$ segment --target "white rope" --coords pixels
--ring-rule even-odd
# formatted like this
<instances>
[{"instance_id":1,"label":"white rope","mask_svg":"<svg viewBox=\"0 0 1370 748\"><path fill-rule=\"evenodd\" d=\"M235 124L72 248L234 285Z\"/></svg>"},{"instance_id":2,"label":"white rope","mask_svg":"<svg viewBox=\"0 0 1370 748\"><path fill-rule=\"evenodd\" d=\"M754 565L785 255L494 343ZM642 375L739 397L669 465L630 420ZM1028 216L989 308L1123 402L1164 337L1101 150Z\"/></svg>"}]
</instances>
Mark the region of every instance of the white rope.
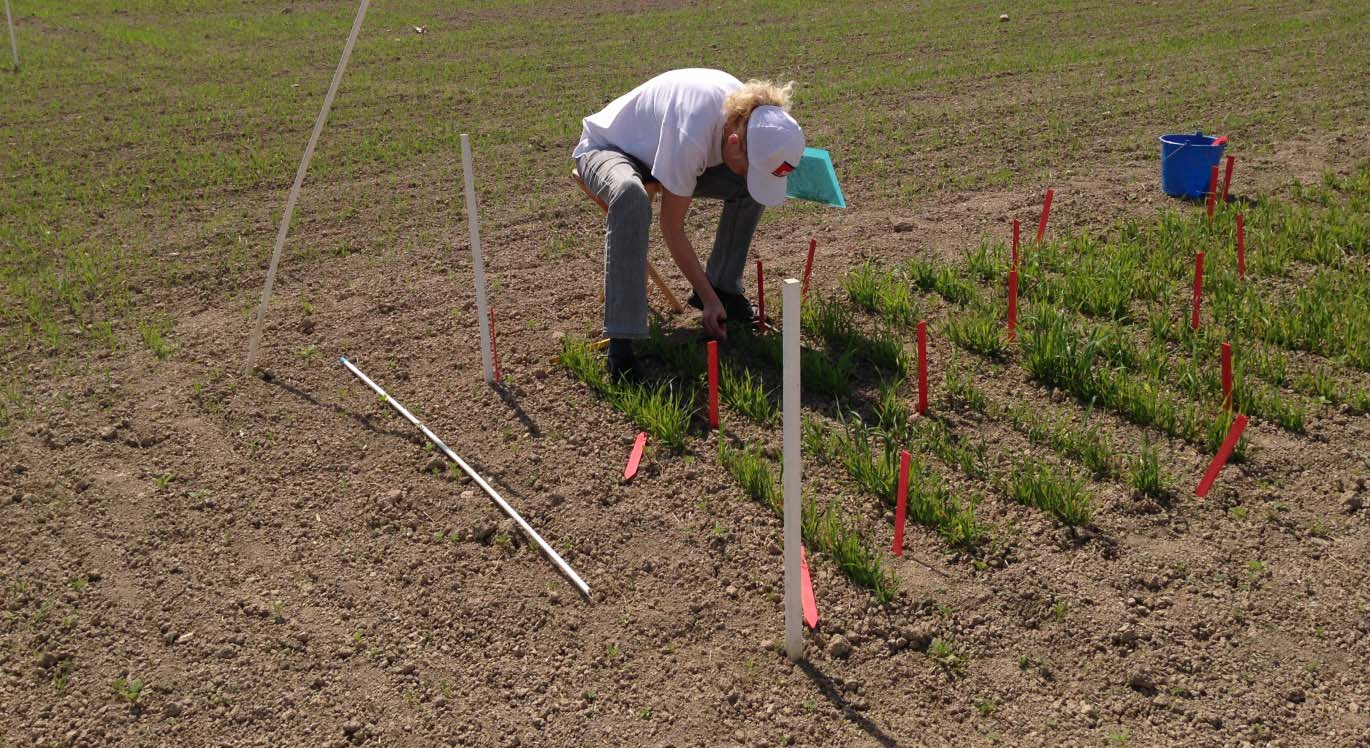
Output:
<instances>
[{"instance_id":1,"label":"white rope","mask_svg":"<svg viewBox=\"0 0 1370 748\"><path fill-rule=\"evenodd\" d=\"M4 0L5 4L5 9L9 34L11 44L14 68L18 70L20 65L14 28L11 12L9 0Z\"/></svg>"},{"instance_id":2,"label":"white rope","mask_svg":"<svg viewBox=\"0 0 1370 748\"><path fill-rule=\"evenodd\" d=\"M250 375L256 360L261 340L264 318L271 294L284 243L302 184L321 132L333 102L360 30L370 0L361 0L352 28L294 180L281 221L250 340L248 354L244 371Z\"/></svg>"}]
</instances>

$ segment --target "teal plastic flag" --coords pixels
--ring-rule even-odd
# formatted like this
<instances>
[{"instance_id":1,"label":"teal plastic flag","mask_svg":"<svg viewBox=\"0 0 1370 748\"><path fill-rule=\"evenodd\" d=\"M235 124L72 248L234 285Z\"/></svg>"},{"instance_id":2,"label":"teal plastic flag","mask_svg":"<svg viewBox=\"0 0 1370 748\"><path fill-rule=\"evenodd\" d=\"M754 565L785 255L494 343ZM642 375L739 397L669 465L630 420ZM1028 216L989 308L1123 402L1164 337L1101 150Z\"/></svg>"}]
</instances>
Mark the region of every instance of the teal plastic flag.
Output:
<instances>
[{"instance_id":1,"label":"teal plastic flag","mask_svg":"<svg viewBox=\"0 0 1370 748\"><path fill-rule=\"evenodd\" d=\"M800 163L787 177L787 197L813 201L845 209L846 204L829 154L826 150L806 147Z\"/></svg>"}]
</instances>

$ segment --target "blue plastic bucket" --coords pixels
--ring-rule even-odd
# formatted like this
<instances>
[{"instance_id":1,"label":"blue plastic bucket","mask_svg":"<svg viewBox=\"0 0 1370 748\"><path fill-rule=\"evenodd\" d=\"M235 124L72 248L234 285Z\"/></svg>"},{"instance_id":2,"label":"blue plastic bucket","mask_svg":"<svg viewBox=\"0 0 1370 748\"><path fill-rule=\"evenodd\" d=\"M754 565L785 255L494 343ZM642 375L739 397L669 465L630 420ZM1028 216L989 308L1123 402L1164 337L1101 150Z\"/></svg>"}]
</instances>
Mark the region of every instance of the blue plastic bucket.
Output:
<instances>
[{"instance_id":1,"label":"blue plastic bucket","mask_svg":"<svg viewBox=\"0 0 1370 748\"><path fill-rule=\"evenodd\" d=\"M1220 163L1225 150L1226 143L1214 145L1218 138L1203 135L1202 130L1192 134L1167 134L1160 137L1161 149L1161 179L1163 192L1170 196L1197 200L1205 197L1208 190L1212 168Z\"/></svg>"}]
</instances>

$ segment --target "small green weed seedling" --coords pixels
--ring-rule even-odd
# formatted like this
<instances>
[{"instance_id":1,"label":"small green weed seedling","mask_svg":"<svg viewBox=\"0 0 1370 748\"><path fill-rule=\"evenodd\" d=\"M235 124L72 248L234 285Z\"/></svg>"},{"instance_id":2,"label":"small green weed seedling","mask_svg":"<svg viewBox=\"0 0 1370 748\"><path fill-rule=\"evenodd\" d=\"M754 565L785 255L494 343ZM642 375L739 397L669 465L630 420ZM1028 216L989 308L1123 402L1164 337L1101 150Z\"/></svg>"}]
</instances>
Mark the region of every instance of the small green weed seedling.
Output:
<instances>
[{"instance_id":1,"label":"small green weed seedling","mask_svg":"<svg viewBox=\"0 0 1370 748\"><path fill-rule=\"evenodd\" d=\"M145 685L141 679L129 679L121 677L116 679L112 685L113 691L131 707L136 707Z\"/></svg>"}]
</instances>

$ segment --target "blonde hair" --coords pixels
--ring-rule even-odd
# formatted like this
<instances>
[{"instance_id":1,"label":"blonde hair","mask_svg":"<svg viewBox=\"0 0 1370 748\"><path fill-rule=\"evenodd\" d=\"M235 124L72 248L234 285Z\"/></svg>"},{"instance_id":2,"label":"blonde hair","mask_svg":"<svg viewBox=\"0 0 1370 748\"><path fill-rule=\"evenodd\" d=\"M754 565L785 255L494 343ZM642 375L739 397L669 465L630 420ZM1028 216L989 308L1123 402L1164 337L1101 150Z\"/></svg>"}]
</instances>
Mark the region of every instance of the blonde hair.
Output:
<instances>
[{"instance_id":1,"label":"blonde hair","mask_svg":"<svg viewBox=\"0 0 1370 748\"><path fill-rule=\"evenodd\" d=\"M725 122L744 132L752 111L759 106L776 106L788 111L789 101L795 85L793 80L782 85L768 80L751 79L740 88L730 92L725 99L724 106Z\"/></svg>"}]
</instances>

